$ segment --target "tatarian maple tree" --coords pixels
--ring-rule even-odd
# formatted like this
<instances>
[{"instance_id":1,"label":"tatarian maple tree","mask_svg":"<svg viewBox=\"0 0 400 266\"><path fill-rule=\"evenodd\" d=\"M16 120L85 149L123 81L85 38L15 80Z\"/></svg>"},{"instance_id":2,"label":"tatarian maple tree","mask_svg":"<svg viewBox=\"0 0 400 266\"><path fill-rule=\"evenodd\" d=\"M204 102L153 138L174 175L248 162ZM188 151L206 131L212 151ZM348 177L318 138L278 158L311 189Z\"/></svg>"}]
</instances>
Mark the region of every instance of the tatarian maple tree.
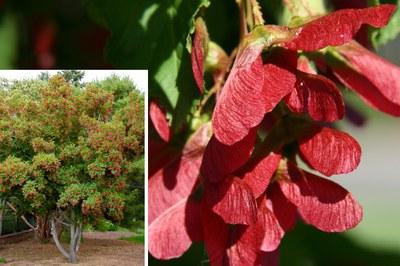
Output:
<instances>
[{"instance_id":1,"label":"tatarian maple tree","mask_svg":"<svg viewBox=\"0 0 400 266\"><path fill-rule=\"evenodd\" d=\"M388 4L362 8L346 8L323 14L314 12L304 1L283 1L294 16L287 25L266 25L257 0L237 1L240 15L240 36L238 45L228 57L224 50L210 39L203 16L207 11L205 3L201 12L196 12L190 48L193 76L201 98L193 109L188 130L176 124L177 111L168 113L157 96L150 100L149 113L152 122L149 139L149 252L156 258L165 260L182 256L194 242L203 242L211 265L278 265L279 244L286 232L294 227L298 218L324 232L342 232L353 228L362 221L362 207L348 191L328 178L333 175L349 173L358 167L361 159L361 147L352 136L335 128L333 123L345 117L345 104L341 91L342 86L351 89L373 108L394 116L400 116L400 68L371 52L368 43L362 35L368 27L379 28L386 27L397 6ZM185 134L190 136L182 146L176 145Z\"/></svg>"},{"instance_id":2,"label":"tatarian maple tree","mask_svg":"<svg viewBox=\"0 0 400 266\"><path fill-rule=\"evenodd\" d=\"M51 236L63 255L72 263L77 263L83 224L92 222L101 217L121 222L124 216L125 203L133 192L131 185L138 178L135 172L144 153L144 98L142 93L135 89L131 80L128 85L114 86L113 83L126 82L115 76L103 82L103 87L90 83L84 87L76 86L68 82L60 75L55 75L47 81L39 82L36 87L13 86L0 92L4 95L0 101L0 146L0 199L12 204L20 212L34 214L36 223L35 228L39 239L45 240ZM69 249L65 249L59 240L60 225L65 226L71 235Z\"/></svg>"}]
</instances>

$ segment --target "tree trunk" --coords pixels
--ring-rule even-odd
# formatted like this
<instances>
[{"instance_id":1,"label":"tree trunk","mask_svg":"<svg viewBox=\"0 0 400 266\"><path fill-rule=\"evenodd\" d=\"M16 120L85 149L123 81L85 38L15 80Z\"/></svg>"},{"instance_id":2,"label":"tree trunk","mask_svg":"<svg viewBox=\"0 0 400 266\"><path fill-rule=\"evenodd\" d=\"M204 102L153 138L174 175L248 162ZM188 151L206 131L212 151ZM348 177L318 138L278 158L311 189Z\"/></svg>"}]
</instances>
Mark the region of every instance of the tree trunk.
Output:
<instances>
[{"instance_id":1,"label":"tree trunk","mask_svg":"<svg viewBox=\"0 0 400 266\"><path fill-rule=\"evenodd\" d=\"M78 258L77 253L79 249L82 230L82 225L79 223L73 223L75 224L71 224L71 228L70 233L71 237L70 238L70 257L69 262L72 263L76 263L78 262Z\"/></svg>"},{"instance_id":2,"label":"tree trunk","mask_svg":"<svg viewBox=\"0 0 400 266\"><path fill-rule=\"evenodd\" d=\"M35 232L35 238L40 241L43 242L50 240L51 236L51 229L48 215L44 215L46 216L36 216L36 222L37 224Z\"/></svg>"},{"instance_id":3,"label":"tree trunk","mask_svg":"<svg viewBox=\"0 0 400 266\"><path fill-rule=\"evenodd\" d=\"M78 263L78 257L77 252L78 254L81 239L82 231L82 224L78 221L74 221L73 219L70 225L70 237L69 252L67 252L65 248L62 245L59 240L59 233L57 228L58 228L55 218L51 218L51 234L53 238L54 242L59 250L68 260L68 262L73 263Z\"/></svg>"},{"instance_id":4,"label":"tree trunk","mask_svg":"<svg viewBox=\"0 0 400 266\"><path fill-rule=\"evenodd\" d=\"M51 222L51 234L53 238L54 242L59 250L64 256L65 257L69 260L69 255L66 251L62 245L59 240L55 218L52 218L50 222Z\"/></svg>"}]
</instances>

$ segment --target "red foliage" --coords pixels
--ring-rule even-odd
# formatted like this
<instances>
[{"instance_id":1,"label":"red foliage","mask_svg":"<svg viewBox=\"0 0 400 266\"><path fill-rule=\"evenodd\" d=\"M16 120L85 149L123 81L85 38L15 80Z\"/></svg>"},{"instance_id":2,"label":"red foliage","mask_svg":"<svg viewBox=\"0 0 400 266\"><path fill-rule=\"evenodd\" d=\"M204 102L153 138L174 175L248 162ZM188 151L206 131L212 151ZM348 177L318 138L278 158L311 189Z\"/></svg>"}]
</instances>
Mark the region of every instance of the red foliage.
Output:
<instances>
[{"instance_id":1,"label":"red foliage","mask_svg":"<svg viewBox=\"0 0 400 266\"><path fill-rule=\"evenodd\" d=\"M327 69L331 68L340 81L353 89L378 109L396 115L400 107L399 69L351 41L364 23L378 28L386 25L395 9L394 5L382 5L377 7L362 9L344 9L314 19L294 28L278 27L259 27L243 38L231 70L223 87L217 96L212 118L213 135L205 148L200 167L197 162L201 156L193 158L183 157L162 169L173 182L161 182L160 174L151 177L149 189L149 209L153 216L150 220L149 249L153 256L162 259L178 258L188 249L192 241L200 240L204 242L211 265L256 265L268 261L276 265L279 244L285 233L294 226L298 218L325 232L343 232L356 226L362 220L362 208L347 190L332 181L300 169L297 162L298 156L311 167L326 176L351 172L358 166L361 156L361 146L348 134L326 126L321 126L320 122L333 122L343 118L345 106L341 93L335 83L312 68L306 56L316 60ZM193 69L196 79L200 77L199 56L204 56L195 33ZM333 64L326 59L328 51L319 49L337 45L343 46L329 48L340 54L337 58L342 64ZM166 135L168 127L164 116L161 112L155 126L160 135ZM163 201L156 199L161 193ZM313 50L312 56L305 52ZM203 232L200 237L194 232ZM377 69L372 70L371 62Z\"/></svg>"}]
</instances>

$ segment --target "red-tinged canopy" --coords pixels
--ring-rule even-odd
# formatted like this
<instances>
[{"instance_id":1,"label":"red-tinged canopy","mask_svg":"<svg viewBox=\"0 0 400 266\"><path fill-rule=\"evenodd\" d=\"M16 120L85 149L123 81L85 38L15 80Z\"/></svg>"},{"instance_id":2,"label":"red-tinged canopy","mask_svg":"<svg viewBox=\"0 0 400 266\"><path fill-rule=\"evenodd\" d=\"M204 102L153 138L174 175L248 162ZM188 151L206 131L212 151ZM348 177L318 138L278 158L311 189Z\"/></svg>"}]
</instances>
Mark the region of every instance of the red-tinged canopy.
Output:
<instances>
[{"instance_id":1,"label":"red-tinged canopy","mask_svg":"<svg viewBox=\"0 0 400 266\"><path fill-rule=\"evenodd\" d=\"M267 188L273 175L279 164L281 158L280 154L271 153L265 157L261 159L256 159L251 161L242 169L243 175L243 179L248 185L251 189L255 198L257 198L263 194Z\"/></svg>"},{"instance_id":2,"label":"red-tinged canopy","mask_svg":"<svg viewBox=\"0 0 400 266\"><path fill-rule=\"evenodd\" d=\"M262 97L264 80L262 59L260 55L263 49L263 44L253 44L243 49L238 55L227 80L217 101L214 111L212 121L213 131L217 139L222 143L227 145L231 145L239 141L249 134L250 129L258 125L263 119L265 112L265 98Z\"/></svg>"},{"instance_id":3,"label":"red-tinged canopy","mask_svg":"<svg viewBox=\"0 0 400 266\"><path fill-rule=\"evenodd\" d=\"M313 131L313 134L302 139L299 144L300 154L304 161L308 163L310 166L326 176L330 176L334 174L339 174L351 172L359 165L361 154L361 148L357 141L348 134L331 128L323 127Z\"/></svg>"},{"instance_id":4,"label":"red-tinged canopy","mask_svg":"<svg viewBox=\"0 0 400 266\"><path fill-rule=\"evenodd\" d=\"M217 182L222 180L229 174L234 172L246 163L250 157L255 144L257 133L256 129L254 128L240 141L230 146L228 146L218 141L214 135L206 146L200 171L202 176L210 182Z\"/></svg>"},{"instance_id":5,"label":"red-tinged canopy","mask_svg":"<svg viewBox=\"0 0 400 266\"><path fill-rule=\"evenodd\" d=\"M373 53L356 42L352 42L345 45L335 48L347 61L349 65L332 65L333 72L341 82L358 93L368 104L382 111L395 116L400 116L400 68Z\"/></svg>"},{"instance_id":6,"label":"red-tinged canopy","mask_svg":"<svg viewBox=\"0 0 400 266\"><path fill-rule=\"evenodd\" d=\"M200 93L203 93L203 79L204 71L205 57L207 56L206 52L208 44L208 35L206 27L202 19L198 18L195 25L195 32L192 45L191 59L192 63L192 69L194 77Z\"/></svg>"},{"instance_id":7,"label":"red-tinged canopy","mask_svg":"<svg viewBox=\"0 0 400 266\"><path fill-rule=\"evenodd\" d=\"M290 95L285 98L285 100L289 108L292 112L303 113L308 113L313 120L331 122L342 119L344 115L344 102L340 92L332 81L325 77L320 75L310 74L299 71L297 73L297 79L295 88Z\"/></svg>"},{"instance_id":8,"label":"red-tinged canopy","mask_svg":"<svg viewBox=\"0 0 400 266\"><path fill-rule=\"evenodd\" d=\"M195 134L191 137L185 146L182 153L178 156L173 157L164 167L158 170L155 174L151 176L148 182L149 191L148 195L149 213L149 225L156 218L169 208L184 198L188 197L191 193L198 180L200 166L205 146L209 138L209 132L210 128L208 124L197 130Z\"/></svg>"},{"instance_id":9,"label":"red-tinged canopy","mask_svg":"<svg viewBox=\"0 0 400 266\"><path fill-rule=\"evenodd\" d=\"M229 224L253 224L257 219L257 205L251 189L244 181L236 177L228 177L218 183L205 183L205 189L204 196L207 203L210 207L212 211L221 216L224 221Z\"/></svg>"},{"instance_id":10,"label":"red-tinged canopy","mask_svg":"<svg viewBox=\"0 0 400 266\"><path fill-rule=\"evenodd\" d=\"M164 109L155 101L151 101L150 103L149 112L150 118L154 126L154 127L159 135L164 141L169 142L169 141L171 137L171 131L166 117L166 113Z\"/></svg>"},{"instance_id":11,"label":"red-tinged canopy","mask_svg":"<svg viewBox=\"0 0 400 266\"><path fill-rule=\"evenodd\" d=\"M202 239L201 229L201 206L200 204L186 198L184 198L178 202L153 221L149 226L149 252L155 257L159 259L170 259L179 257L189 248L193 241L198 241Z\"/></svg>"},{"instance_id":12,"label":"red-tinged canopy","mask_svg":"<svg viewBox=\"0 0 400 266\"><path fill-rule=\"evenodd\" d=\"M345 9L339 10L325 16L320 17L299 27L291 29L296 33L292 39L283 43L283 46L289 49L294 50L315 51L323 48L327 46L336 46L344 44L351 41L362 25L365 24L378 28L385 26L388 22L395 10L397 6L388 4L384 4L379 6L361 9Z\"/></svg>"},{"instance_id":13,"label":"red-tinged canopy","mask_svg":"<svg viewBox=\"0 0 400 266\"><path fill-rule=\"evenodd\" d=\"M339 185L331 181L300 170L295 166L292 165L288 170L289 179L281 179L279 182L280 187L287 198L298 207L299 213L305 222L311 224L322 231L329 232L343 232L356 226L362 220L362 208L349 192Z\"/></svg>"}]
</instances>

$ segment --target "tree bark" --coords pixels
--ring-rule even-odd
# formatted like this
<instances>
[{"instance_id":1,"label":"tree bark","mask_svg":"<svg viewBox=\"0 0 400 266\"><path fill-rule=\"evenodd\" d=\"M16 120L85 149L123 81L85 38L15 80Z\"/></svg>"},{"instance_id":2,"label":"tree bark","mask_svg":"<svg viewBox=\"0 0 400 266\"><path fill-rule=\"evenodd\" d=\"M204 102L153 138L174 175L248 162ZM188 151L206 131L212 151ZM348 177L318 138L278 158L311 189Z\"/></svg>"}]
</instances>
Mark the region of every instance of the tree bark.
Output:
<instances>
[{"instance_id":1,"label":"tree bark","mask_svg":"<svg viewBox=\"0 0 400 266\"><path fill-rule=\"evenodd\" d=\"M35 232L35 238L43 242L44 241L49 241L52 235L51 232L50 222L49 224L49 219L48 215L44 215L46 216L36 216L36 222L37 224Z\"/></svg>"}]
</instances>

